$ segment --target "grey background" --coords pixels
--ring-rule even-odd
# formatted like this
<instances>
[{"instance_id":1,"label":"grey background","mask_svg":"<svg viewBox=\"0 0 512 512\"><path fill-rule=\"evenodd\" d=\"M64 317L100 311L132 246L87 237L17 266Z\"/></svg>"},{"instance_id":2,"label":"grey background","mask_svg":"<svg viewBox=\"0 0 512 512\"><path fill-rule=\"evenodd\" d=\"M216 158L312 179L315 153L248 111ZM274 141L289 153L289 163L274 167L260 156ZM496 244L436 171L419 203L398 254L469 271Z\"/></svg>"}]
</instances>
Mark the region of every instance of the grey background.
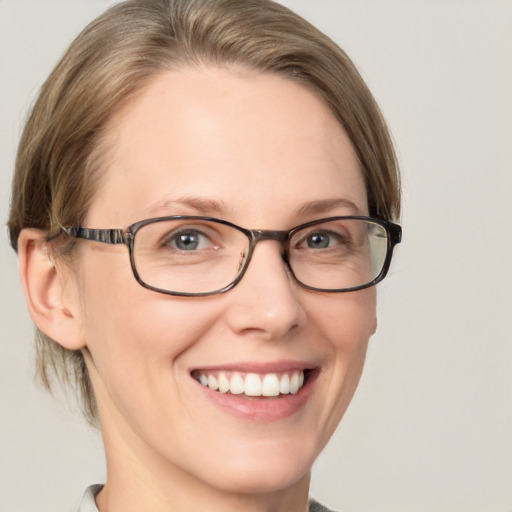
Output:
<instances>
[{"instance_id":1,"label":"grey background","mask_svg":"<svg viewBox=\"0 0 512 512\"><path fill-rule=\"evenodd\" d=\"M512 68L512 3L508 0L320 0L283 1L328 33L351 55L374 91L396 139L404 174L404 238L389 278L379 289L379 330L371 342L365 374L342 425L315 467L311 491L318 499L345 512L512 512ZM70 398L53 399L32 383L32 328L17 279L16 258L8 246L5 229L0 230L0 319L2 327L0 358L0 511L75 511L85 486L105 478L99 434L84 425ZM0 219L5 225L14 155L23 120L41 82L76 33L111 2L106 0L0 0Z\"/></svg>"}]
</instances>

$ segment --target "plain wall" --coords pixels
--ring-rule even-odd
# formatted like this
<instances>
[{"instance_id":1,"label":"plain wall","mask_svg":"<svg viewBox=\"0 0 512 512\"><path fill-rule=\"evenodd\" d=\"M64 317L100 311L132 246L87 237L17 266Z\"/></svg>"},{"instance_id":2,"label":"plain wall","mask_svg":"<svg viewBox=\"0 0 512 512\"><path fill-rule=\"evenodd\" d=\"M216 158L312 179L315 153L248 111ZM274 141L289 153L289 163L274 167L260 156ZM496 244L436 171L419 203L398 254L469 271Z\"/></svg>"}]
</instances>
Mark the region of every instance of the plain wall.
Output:
<instances>
[{"instance_id":1,"label":"plain wall","mask_svg":"<svg viewBox=\"0 0 512 512\"><path fill-rule=\"evenodd\" d=\"M312 492L320 501L344 512L512 512L512 3L508 0L288 0L284 2L325 31L349 53L369 83L388 120L398 148L404 176L403 243L398 249L391 273L379 290L379 329L371 342L365 372L354 400L334 438L320 458L313 473ZM0 351L0 511L41 512L76 510L85 486L103 481L105 472L99 434L85 425L68 400L52 398L33 383L33 330L18 281L16 261L3 228L0 233L0 316L3 334ZM13 162L22 122L41 82L79 29L111 3L105 0L0 0L0 219L6 223Z\"/></svg>"}]
</instances>

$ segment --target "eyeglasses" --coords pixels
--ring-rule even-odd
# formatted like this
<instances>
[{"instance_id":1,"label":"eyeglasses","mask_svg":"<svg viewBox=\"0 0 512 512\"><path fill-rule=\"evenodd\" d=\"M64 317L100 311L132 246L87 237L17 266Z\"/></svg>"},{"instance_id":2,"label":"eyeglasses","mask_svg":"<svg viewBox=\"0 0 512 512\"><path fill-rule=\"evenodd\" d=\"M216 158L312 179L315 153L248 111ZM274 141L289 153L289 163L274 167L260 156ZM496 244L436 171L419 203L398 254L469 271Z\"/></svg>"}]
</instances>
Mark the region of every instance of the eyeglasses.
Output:
<instances>
[{"instance_id":1,"label":"eyeglasses","mask_svg":"<svg viewBox=\"0 0 512 512\"><path fill-rule=\"evenodd\" d=\"M323 292L343 292L359 290L374 285L384 279L388 271L394 246L401 242L401 227L391 222L362 216L339 216L320 219L302 224L287 231L249 230L224 220L201 216L176 215L139 221L123 229L92 229L80 227L62 228L71 237L109 244L124 244L128 247L131 265L135 279L144 287L165 294L183 296L202 296L223 293L231 289L239 283L247 269L257 243L266 240L274 240L281 244L282 257L296 281L307 289Z\"/></svg>"}]
</instances>

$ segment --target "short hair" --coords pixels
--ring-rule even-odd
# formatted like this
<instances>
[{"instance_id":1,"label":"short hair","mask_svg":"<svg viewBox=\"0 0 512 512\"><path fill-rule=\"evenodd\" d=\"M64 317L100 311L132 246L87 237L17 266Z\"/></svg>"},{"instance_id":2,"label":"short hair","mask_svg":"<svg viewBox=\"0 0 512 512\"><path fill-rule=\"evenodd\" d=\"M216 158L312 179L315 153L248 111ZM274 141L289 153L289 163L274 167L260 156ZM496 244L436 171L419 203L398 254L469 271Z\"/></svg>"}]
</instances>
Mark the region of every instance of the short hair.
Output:
<instances>
[{"instance_id":1,"label":"short hair","mask_svg":"<svg viewBox=\"0 0 512 512\"><path fill-rule=\"evenodd\" d=\"M78 35L43 85L26 123L18 148L13 183L9 227L11 244L16 251L19 232L27 226L44 230L50 238L58 234L62 226L81 225L91 203L104 163L107 123L124 104L141 92L158 74L190 66L206 65L221 66L239 65L260 72L273 73L303 85L321 98L343 126L355 149L366 186L370 215L389 220L398 219L400 211L400 183L397 159L386 124L372 95L353 63L342 49L312 25L282 5L268 0L129 0L113 6L92 22ZM81 351L68 351L37 329L36 338L37 377L50 391L55 379L76 387L85 417L93 424L97 418L96 405L87 369ZM62 256L72 251L72 241L58 250Z\"/></svg>"}]
</instances>

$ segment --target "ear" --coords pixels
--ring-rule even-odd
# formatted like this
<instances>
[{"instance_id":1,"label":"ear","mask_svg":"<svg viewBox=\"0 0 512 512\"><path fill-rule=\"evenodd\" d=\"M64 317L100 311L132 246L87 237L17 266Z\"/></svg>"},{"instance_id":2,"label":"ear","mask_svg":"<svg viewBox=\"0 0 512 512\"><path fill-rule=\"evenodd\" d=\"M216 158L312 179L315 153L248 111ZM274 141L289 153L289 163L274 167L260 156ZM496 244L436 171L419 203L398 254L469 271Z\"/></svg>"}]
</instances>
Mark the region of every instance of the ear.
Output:
<instances>
[{"instance_id":1,"label":"ear","mask_svg":"<svg viewBox=\"0 0 512 512\"><path fill-rule=\"evenodd\" d=\"M45 233L39 230L28 228L22 230L18 239L18 248L20 277L30 315L39 329L66 349L77 350L85 347L85 341L82 334L79 296L77 284L70 269L63 263L57 265L52 260L50 251L45 239Z\"/></svg>"}]
</instances>

